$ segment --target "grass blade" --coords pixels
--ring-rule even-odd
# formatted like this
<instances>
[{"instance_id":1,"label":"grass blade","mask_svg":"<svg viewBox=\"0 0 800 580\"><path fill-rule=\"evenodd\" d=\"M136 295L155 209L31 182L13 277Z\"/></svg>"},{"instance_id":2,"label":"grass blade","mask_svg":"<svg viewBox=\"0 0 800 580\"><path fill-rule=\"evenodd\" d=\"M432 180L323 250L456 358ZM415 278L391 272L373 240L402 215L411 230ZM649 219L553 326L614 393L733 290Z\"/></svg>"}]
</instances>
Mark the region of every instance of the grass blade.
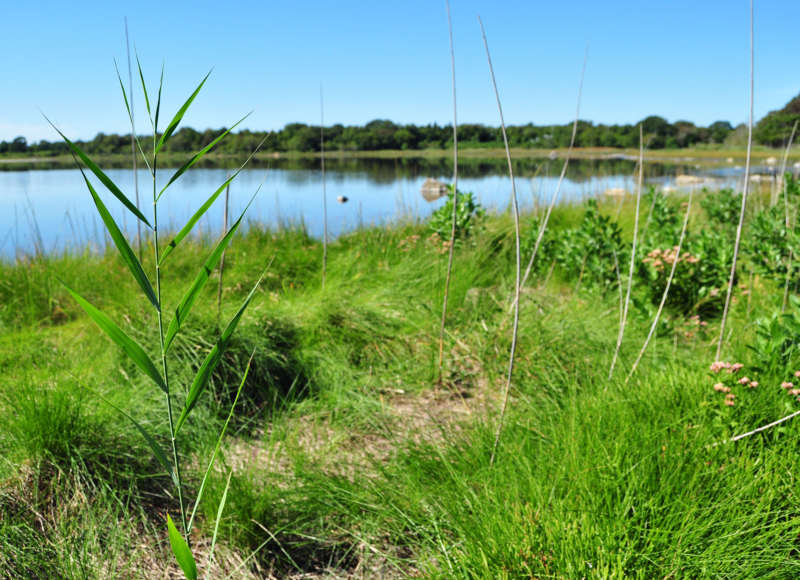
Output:
<instances>
[{"instance_id":1,"label":"grass blade","mask_svg":"<svg viewBox=\"0 0 800 580\"><path fill-rule=\"evenodd\" d=\"M232 475L232 469L229 473L226 484L218 509L210 548L208 558L209 565L213 560L213 556L218 534L219 526L226 501Z\"/></svg>"},{"instance_id":2,"label":"grass blade","mask_svg":"<svg viewBox=\"0 0 800 580\"><path fill-rule=\"evenodd\" d=\"M133 361L145 374L151 378L162 391L168 392L166 385L162 377L146 352L110 319L101 311L86 300L62 281L67 290L92 319Z\"/></svg>"},{"instance_id":3,"label":"grass blade","mask_svg":"<svg viewBox=\"0 0 800 580\"><path fill-rule=\"evenodd\" d=\"M136 52L136 60L141 83L145 100L147 112L152 124L153 122L149 98L142 70L140 61L138 56L138 52Z\"/></svg>"},{"instance_id":4,"label":"grass blade","mask_svg":"<svg viewBox=\"0 0 800 580\"><path fill-rule=\"evenodd\" d=\"M231 127L225 131L184 163L172 176L164 187L160 191L156 199L157 202L165 190L185 172L195 164L231 131L248 117L252 114L250 112L238 121Z\"/></svg>"},{"instance_id":5,"label":"grass blade","mask_svg":"<svg viewBox=\"0 0 800 580\"><path fill-rule=\"evenodd\" d=\"M105 402L127 418L142 435L152 450L155 457L158 461L166 470L174 484L177 485L178 481L174 470L162 448L158 443L146 429L130 415L122 409L110 402L104 399Z\"/></svg>"},{"instance_id":6,"label":"grass blade","mask_svg":"<svg viewBox=\"0 0 800 580\"><path fill-rule=\"evenodd\" d=\"M75 144L70 140L45 116L45 118L51 126L62 138L67 144L71 151L80 158L83 162L97 177L116 198L120 201L139 219L149 227L153 228L148 221L135 205L130 201L111 179Z\"/></svg>"},{"instance_id":7,"label":"grass blade","mask_svg":"<svg viewBox=\"0 0 800 580\"><path fill-rule=\"evenodd\" d=\"M168 350L173 340L183 323L186 319L193 305L209 278L212 271L218 263L222 254L229 244L238 228L247 210L246 208L230 229L220 241L204 263L193 283L182 299L168 328L165 340L165 350Z\"/></svg>"},{"instance_id":8,"label":"grass blade","mask_svg":"<svg viewBox=\"0 0 800 580\"><path fill-rule=\"evenodd\" d=\"M154 125L154 132L157 132L160 111L162 88L163 88L164 70L164 65L162 61L162 65L158 92L157 99L155 116ZM154 156L159 151L154 150Z\"/></svg>"},{"instance_id":9,"label":"grass blade","mask_svg":"<svg viewBox=\"0 0 800 580\"><path fill-rule=\"evenodd\" d=\"M177 529L168 513L167 518L168 535L171 547L174 554L184 574L188 580L196 580L198 576L195 560L184 538Z\"/></svg>"},{"instance_id":10,"label":"grass blade","mask_svg":"<svg viewBox=\"0 0 800 580\"><path fill-rule=\"evenodd\" d=\"M192 383L183 409L175 427L176 434L197 402L200 395L206 387L211 374L227 348L230 339L247 307L253 298L260 284L264 274L260 277L237 312L228 324L217 343L209 353L198 371Z\"/></svg>"},{"instance_id":11,"label":"grass blade","mask_svg":"<svg viewBox=\"0 0 800 580\"><path fill-rule=\"evenodd\" d=\"M131 123L131 132L132 140L138 150L149 170L152 172L149 162L143 150L139 139L135 132L135 125L133 113L133 110L130 105L128 99L121 76L115 60L115 67L117 75L123 95L128 116ZM132 90L132 78L130 70L130 59L129 62L129 77L131 80L131 92ZM134 178L136 178L135 164L134 166ZM137 191L137 207L139 207L138 202L138 188ZM141 238L141 234L139 234L139 238ZM131 98L134 96L131 93ZM135 154L134 156L134 163L135 161Z\"/></svg>"},{"instance_id":12,"label":"grass blade","mask_svg":"<svg viewBox=\"0 0 800 580\"><path fill-rule=\"evenodd\" d=\"M192 512L189 519L188 528L191 529L197 510L204 493L206 484L214 464L220 448L222 440L232 417L240 395L242 391L250 370L254 353L253 351L249 359L244 373L228 415L219 435L213 452L210 461L200 485Z\"/></svg>"},{"instance_id":13,"label":"grass blade","mask_svg":"<svg viewBox=\"0 0 800 580\"><path fill-rule=\"evenodd\" d=\"M166 258L175 248L191 231L195 225L229 184L236 178L255 153L255 151L237 171L226 180L206 201L193 215L186 224L170 242L165 248L159 259L159 265L163 264ZM260 185L256 193L260 190Z\"/></svg>"},{"instance_id":14,"label":"grass blade","mask_svg":"<svg viewBox=\"0 0 800 580\"><path fill-rule=\"evenodd\" d=\"M174 132L182 119L188 108L194 100L211 73L211 71L208 72L192 94L181 107L170 122L161 137L155 149L155 153L157 154ZM158 110L156 116L158 118ZM163 70L162 72L162 79L163 77Z\"/></svg>"},{"instance_id":15,"label":"grass blade","mask_svg":"<svg viewBox=\"0 0 800 580\"><path fill-rule=\"evenodd\" d=\"M130 247L127 241L88 179L82 169L80 169L82 175L91 194L97 209L108 230L110 235L122 258L147 297L156 309L159 310L160 306L154 290L149 279L143 270L141 264Z\"/></svg>"}]
</instances>

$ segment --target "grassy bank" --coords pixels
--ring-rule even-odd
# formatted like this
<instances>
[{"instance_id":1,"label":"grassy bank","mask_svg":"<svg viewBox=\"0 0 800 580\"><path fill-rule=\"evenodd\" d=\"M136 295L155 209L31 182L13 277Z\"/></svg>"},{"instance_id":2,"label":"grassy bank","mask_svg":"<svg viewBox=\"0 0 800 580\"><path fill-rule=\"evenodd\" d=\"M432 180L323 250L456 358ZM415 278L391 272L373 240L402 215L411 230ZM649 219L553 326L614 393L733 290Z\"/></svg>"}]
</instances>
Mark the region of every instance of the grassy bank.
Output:
<instances>
[{"instance_id":1,"label":"grassy bank","mask_svg":"<svg viewBox=\"0 0 800 580\"><path fill-rule=\"evenodd\" d=\"M736 373L711 374L720 304L738 196L707 194L694 202L685 251L691 254L677 271L672 299L636 375L625 379L647 333L665 282L665 272L647 254L675 245L685 199L650 196L642 202L642 249L637 253L632 309L616 375L607 379L619 323L619 281L626 274L633 223L633 199L557 208L521 303L520 341L508 421L495 465L489 463L510 341L509 301L514 283L512 224L508 216L489 216L458 244L447 329L444 381L435 385L438 331L446 262L445 245L425 224L403 223L345 234L330 246L325 291L320 290L321 243L298 230L266 231L254 225L231 246L226 258L222 320L228 319L270 260L266 277L188 430L183 456L207 457L252 352L254 360L223 451L223 461L201 508L198 561L209 577L431 577L435 578L796 577L800 570L794 448L800 441L800 424L793 421L730 445L717 443L800 408L782 386L800 366L796 349L800 311L791 301L782 317L781 240L769 240L768 199L752 204L746 246L724 359L746 365ZM61 279L98 305L141 343L155 348L151 311L118 258L87 253L24 259L0 265L0 515L0 574L10 578L164 577L172 559L162 531L165 510L176 508L168 480L138 432L114 408L121 407L163 438L168 432L158 393L95 327L57 281ZM210 283L171 352L169 364L183 390L208 352L217 326L216 283ZM197 240L176 251L167 272L165 304L176 304L210 248L211 240ZM203 557L226 481L226 466L233 472L214 563ZM531 249L537 217L523 219L523 249ZM205 465L189 461L188 485L197 487ZM736 395L733 406L712 385L721 381ZM775 256L773 270L758 257Z\"/></svg>"},{"instance_id":2,"label":"grassy bank","mask_svg":"<svg viewBox=\"0 0 800 580\"><path fill-rule=\"evenodd\" d=\"M644 159L653 162L676 163L694 162L704 165L726 165L732 158L734 163L743 164L746 156L746 147L707 146L690 148L648 150ZM453 153L448 149L423 149L419 150L327 151L326 155L330 160L377 159L450 159ZM6 154L0 156L0 169L74 168L74 162L69 155L31 156ZM574 148L570 156L575 159L595 160L612 159L638 159L638 150L630 149L591 147L593 148ZM253 159L256 163L267 164L276 160L319 159L319 153L290 151L286 152L268 152L256 154ZM458 150L465 162L496 159L505 159L505 150L501 148L467 148ZM554 152L561 158L565 157L568 149L511 148L513 158L518 160L547 158ZM246 153L238 156L211 152L204 159L204 163L219 166L237 166L247 158ZM131 167L129 154L111 155L97 155L93 158L104 167ZM762 162L771 157L781 158L785 150L756 145L751 153L755 162ZM187 153L164 153L165 166L180 166L186 159ZM789 154L789 162L800 161L800 149L796 145Z\"/></svg>"}]
</instances>

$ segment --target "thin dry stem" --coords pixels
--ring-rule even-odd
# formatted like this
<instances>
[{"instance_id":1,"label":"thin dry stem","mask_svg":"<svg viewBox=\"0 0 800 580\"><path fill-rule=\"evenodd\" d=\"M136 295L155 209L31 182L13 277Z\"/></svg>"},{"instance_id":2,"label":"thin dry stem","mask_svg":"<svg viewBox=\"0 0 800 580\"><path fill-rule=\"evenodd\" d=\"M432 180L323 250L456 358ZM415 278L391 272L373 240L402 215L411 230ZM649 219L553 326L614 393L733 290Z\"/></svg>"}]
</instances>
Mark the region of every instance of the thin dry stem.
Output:
<instances>
[{"instance_id":1,"label":"thin dry stem","mask_svg":"<svg viewBox=\"0 0 800 580\"><path fill-rule=\"evenodd\" d=\"M611 379L619 353L624 335L625 326L627 321L627 316L630 299L636 254L639 220L640 207L643 179L644 150L642 125L640 123L640 143L639 166L639 173L637 185L637 193L631 258L629 270L627 289L622 311L622 316L619 329L616 346L609 372L608 378Z\"/></svg>"},{"instance_id":2,"label":"thin dry stem","mask_svg":"<svg viewBox=\"0 0 800 580\"><path fill-rule=\"evenodd\" d=\"M786 231L789 232L790 228L790 213L788 199L787 183L785 177L788 160L788 156L797 130L799 121L795 121L783 158L780 175L783 180L783 186L785 217L785 223ZM781 312L784 313L788 302L789 286L793 264L793 249L790 245L787 266L787 271L785 280Z\"/></svg>"},{"instance_id":3,"label":"thin dry stem","mask_svg":"<svg viewBox=\"0 0 800 580\"><path fill-rule=\"evenodd\" d=\"M132 166L134 182L135 198L136 207L140 210L140 206L138 182L137 160L135 130L134 103L134 97L132 68L130 54L130 45L128 31L127 17L124 18L128 71L129 75L129 104L131 127L131 148ZM140 220L136 220L137 226L137 244L139 261L141 262L143 258L143 253L141 224Z\"/></svg>"},{"instance_id":4,"label":"thin dry stem","mask_svg":"<svg viewBox=\"0 0 800 580\"><path fill-rule=\"evenodd\" d=\"M749 188L749 181L751 158L753 130L754 102L754 37L753 14L753 0L751 0L750 5L750 102L748 126L748 138L744 182L740 215L736 233L733 257L724 307L721 321L720 332L716 351L715 360L719 361L724 340L724 335L732 294L738 256Z\"/></svg>"},{"instance_id":5,"label":"thin dry stem","mask_svg":"<svg viewBox=\"0 0 800 580\"><path fill-rule=\"evenodd\" d=\"M495 77L486 35L484 27L480 17L478 17L487 58L491 78L499 113L512 191L512 204L515 227L515 254L516 260L515 275L515 282L514 317L508 370L501 411L499 419L492 452L490 459L490 466L494 463L502 433L505 416L507 409L513 371L518 336L519 316L519 304L521 269L519 210L511 157L499 93Z\"/></svg>"},{"instance_id":6,"label":"thin dry stem","mask_svg":"<svg viewBox=\"0 0 800 580\"><path fill-rule=\"evenodd\" d=\"M321 286L324 291L327 269L328 231L326 182L325 163L324 132L324 111L323 88L320 84L320 117L321 121L320 128L321 167L322 187L323 223L323 248L322 271L322 277Z\"/></svg>"},{"instance_id":7,"label":"thin dry stem","mask_svg":"<svg viewBox=\"0 0 800 580\"><path fill-rule=\"evenodd\" d=\"M584 56L581 72L578 91L575 118L573 124L570 143L566 154L559 179L542 223L539 229L532 253L519 286L524 286L529 276L545 232L550 216L558 198L566 173L575 142L577 131L585 72L588 59L589 46L587 45Z\"/></svg>"},{"instance_id":8,"label":"thin dry stem","mask_svg":"<svg viewBox=\"0 0 800 580\"><path fill-rule=\"evenodd\" d=\"M454 164L453 181L453 206L450 241L447 270L445 284L439 342L438 374L437 383L441 383L443 362L445 328L449 293L454 257L455 241L457 218L458 190L458 156L457 123L456 80L453 35L451 14L449 0L446 0L450 48L450 54L452 78L453 108L453 160Z\"/></svg>"},{"instance_id":9,"label":"thin dry stem","mask_svg":"<svg viewBox=\"0 0 800 580\"><path fill-rule=\"evenodd\" d=\"M674 260L671 269L659 306L645 341L625 381L626 385L627 384L637 368L654 334L667 299L668 295L680 257L682 247L690 215L693 194L694 190L690 189L688 202Z\"/></svg>"}]
</instances>

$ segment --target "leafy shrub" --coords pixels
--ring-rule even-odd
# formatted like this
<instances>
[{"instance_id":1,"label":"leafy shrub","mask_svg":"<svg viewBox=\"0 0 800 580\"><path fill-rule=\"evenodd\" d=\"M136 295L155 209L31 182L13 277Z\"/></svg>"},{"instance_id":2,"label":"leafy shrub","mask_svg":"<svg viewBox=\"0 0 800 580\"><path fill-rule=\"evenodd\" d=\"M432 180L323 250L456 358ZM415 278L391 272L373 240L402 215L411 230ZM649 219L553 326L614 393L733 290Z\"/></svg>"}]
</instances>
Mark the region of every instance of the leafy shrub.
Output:
<instances>
[{"instance_id":1,"label":"leafy shrub","mask_svg":"<svg viewBox=\"0 0 800 580\"><path fill-rule=\"evenodd\" d=\"M723 189L714 193L709 192L705 187L702 191L703 195L700 204L704 210L711 225L730 226L737 223L739 217L741 205L741 200L734 193L732 189ZM735 229L730 227L731 236L735 233Z\"/></svg>"},{"instance_id":2,"label":"leafy shrub","mask_svg":"<svg viewBox=\"0 0 800 580\"><path fill-rule=\"evenodd\" d=\"M475 200L473 193L458 191L458 204L456 210L456 217L455 240L462 240L471 236L485 214L485 210L482 205ZM454 198L453 186L448 186L449 191L447 202L432 214L429 224L430 230L443 239L449 239L451 234Z\"/></svg>"},{"instance_id":3,"label":"leafy shrub","mask_svg":"<svg viewBox=\"0 0 800 580\"><path fill-rule=\"evenodd\" d=\"M620 225L607 216L601 214L596 200L591 199L586 202L586 209L582 220L577 228L566 230L556 247L556 259L568 275L579 277L585 285L607 289L617 287L618 275L615 265L615 256L619 264L623 263L623 248Z\"/></svg>"}]
</instances>

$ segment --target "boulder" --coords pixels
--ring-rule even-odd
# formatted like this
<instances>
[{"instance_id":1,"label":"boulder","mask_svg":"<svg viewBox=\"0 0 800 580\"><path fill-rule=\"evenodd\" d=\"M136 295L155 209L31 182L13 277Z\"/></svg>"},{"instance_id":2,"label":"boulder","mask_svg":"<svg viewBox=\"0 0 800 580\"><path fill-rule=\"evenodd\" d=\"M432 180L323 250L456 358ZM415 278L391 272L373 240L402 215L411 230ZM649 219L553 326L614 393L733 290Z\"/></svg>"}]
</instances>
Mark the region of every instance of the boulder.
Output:
<instances>
[{"instance_id":1,"label":"boulder","mask_svg":"<svg viewBox=\"0 0 800 580\"><path fill-rule=\"evenodd\" d=\"M446 196L448 193L448 186L441 182L431 178L429 178L422 184L421 191L422 196L426 201L431 202Z\"/></svg>"}]
</instances>

